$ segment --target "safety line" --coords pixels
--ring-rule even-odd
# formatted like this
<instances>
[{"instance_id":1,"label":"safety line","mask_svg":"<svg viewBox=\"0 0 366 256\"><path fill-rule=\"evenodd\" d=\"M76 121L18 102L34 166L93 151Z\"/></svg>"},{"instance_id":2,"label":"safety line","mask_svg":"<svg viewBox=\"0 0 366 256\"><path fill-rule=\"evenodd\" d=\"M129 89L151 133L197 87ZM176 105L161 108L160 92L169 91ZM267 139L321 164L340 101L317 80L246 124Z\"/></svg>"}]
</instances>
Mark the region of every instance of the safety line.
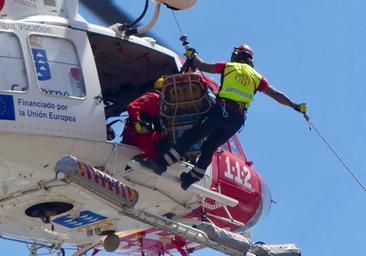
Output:
<instances>
[{"instance_id":1,"label":"safety line","mask_svg":"<svg viewBox=\"0 0 366 256\"><path fill-rule=\"evenodd\" d=\"M331 150L334 154L344 166L352 176L362 188L366 193L366 189L363 185L358 179L355 175L350 169L339 156L326 140L309 119L308 121L309 125L309 129L311 125L314 129L326 144Z\"/></svg>"}]
</instances>

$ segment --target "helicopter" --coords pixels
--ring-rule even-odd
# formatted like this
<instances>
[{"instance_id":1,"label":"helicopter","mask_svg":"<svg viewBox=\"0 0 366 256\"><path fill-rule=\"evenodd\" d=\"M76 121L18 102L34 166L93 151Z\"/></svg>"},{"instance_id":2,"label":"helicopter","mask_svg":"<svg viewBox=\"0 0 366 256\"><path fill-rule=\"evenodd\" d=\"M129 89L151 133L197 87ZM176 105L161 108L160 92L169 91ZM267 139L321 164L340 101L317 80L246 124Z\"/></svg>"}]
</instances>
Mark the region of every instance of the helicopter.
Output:
<instances>
[{"instance_id":1,"label":"helicopter","mask_svg":"<svg viewBox=\"0 0 366 256\"><path fill-rule=\"evenodd\" d=\"M153 1L155 5L153 17L147 25L139 27L118 23L107 28L89 23L78 13L79 2L75 0L5 0L0 2L0 39L2 43L0 50L0 174L0 233L12 240L27 244L31 255L38 255L39 248L47 249L51 253L65 254L64 245L76 248L75 256L94 250L92 254L103 251L119 254L154 255L177 252L184 256L202 248L209 247L230 255L265 255L279 250L289 256L300 254L298 247L293 244L272 246L252 243L250 239L252 229L269 213L271 202L270 190L265 182L247 160L236 134L216 151L212 163L201 182L193 185L186 191L180 189L179 175L192 169L190 161L181 161L169 168L166 174L159 176L135 163L131 172L126 172L125 168L132 158L142 151L138 148L108 139L106 122L111 118L119 118L130 102L145 93L158 78L166 76L163 90L169 95L169 85L176 92L178 86L192 86L192 80L197 86L200 97L182 105L193 104L196 110L198 104L208 110L219 85L212 79L197 72L180 73L185 62L178 54L156 43L154 38L141 35L148 32L157 20L162 5L175 10L187 10L194 7L196 0ZM162 120L168 123L175 122L177 116L171 115L162 107ZM167 127L167 134L174 143L177 130ZM191 159L200 154L198 149L186 158ZM171 104L163 98L162 106Z\"/></svg>"}]
</instances>

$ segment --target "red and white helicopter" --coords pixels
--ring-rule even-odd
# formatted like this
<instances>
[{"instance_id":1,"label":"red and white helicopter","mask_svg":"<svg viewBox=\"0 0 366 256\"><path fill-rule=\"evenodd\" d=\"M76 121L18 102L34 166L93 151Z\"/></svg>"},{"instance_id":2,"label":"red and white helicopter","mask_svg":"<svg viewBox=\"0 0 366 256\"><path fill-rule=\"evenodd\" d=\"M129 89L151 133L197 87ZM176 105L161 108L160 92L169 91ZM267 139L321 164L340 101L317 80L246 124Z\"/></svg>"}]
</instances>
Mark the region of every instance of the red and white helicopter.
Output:
<instances>
[{"instance_id":1,"label":"red and white helicopter","mask_svg":"<svg viewBox=\"0 0 366 256\"><path fill-rule=\"evenodd\" d=\"M74 255L81 255L90 250L93 256L100 251L131 255L160 255L178 253L184 256L202 248L209 247L230 255L280 255L291 256L300 255L298 247L293 244L272 246L252 243L250 239L252 228L269 213L271 201L269 188L247 160L236 135L217 150L203 180L185 191L180 188L179 175L191 168L190 163L181 161L169 168L166 174L159 176L148 170L135 165L132 171L125 173L125 167L132 157L141 152L138 148L107 140L106 127L107 119L120 116L130 102L148 90L153 82L165 74L165 92L168 93L168 84L172 83L176 91L181 81L200 86L204 77L203 99L209 103L209 95L214 95L218 88L215 81L197 72L179 73L184 61L180 56L168 49L157 44L153 38L138 36L149 30L157 20L162 3L175 10L185 10L194 6L197 0L155 0L154 16L146 26L136 27L116 24L108 28L87 23L78 13L78 0L0 0L0 228L1 238L27 243L31 255L38 255L38 249L43 248L51 254L65 255L64 246L76 248ZM165 120L175 120L177 116L169 116L165 111ZM172 140L176 131L167 127Z\"/></svg>"}]
</instances>

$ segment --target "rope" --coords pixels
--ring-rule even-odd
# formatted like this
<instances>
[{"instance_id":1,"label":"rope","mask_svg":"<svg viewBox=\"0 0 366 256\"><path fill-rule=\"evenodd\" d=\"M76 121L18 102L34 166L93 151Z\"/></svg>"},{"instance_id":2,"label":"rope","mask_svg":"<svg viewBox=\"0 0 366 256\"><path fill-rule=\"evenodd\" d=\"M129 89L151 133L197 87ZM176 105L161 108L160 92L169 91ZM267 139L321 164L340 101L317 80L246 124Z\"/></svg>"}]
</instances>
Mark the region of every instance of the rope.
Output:
<instances>
[{"instance_id":1,"label":"rope","mask_svg":"<svg viewBox=\"0 0 366 256\"><path fill-rule=\"evenodd\" d=\"M326 144L331 150L334 154L348 171L356 181L362 188L366 193L366 189L363 185L358 179L355 175L350 169L339 156L326 140L309 119L308 121L309 125L309 129L311 130L310 126L314 128L314 129Z\"/></svg>"}]
</instances>

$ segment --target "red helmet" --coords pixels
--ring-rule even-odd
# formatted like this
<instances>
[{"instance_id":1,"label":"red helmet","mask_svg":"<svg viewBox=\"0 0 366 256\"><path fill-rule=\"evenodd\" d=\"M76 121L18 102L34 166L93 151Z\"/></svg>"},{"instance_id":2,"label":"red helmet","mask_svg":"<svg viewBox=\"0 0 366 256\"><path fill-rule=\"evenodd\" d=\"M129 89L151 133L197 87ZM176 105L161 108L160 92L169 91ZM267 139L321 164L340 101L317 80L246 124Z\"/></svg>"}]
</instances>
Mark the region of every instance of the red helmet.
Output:
<instances>
[{"instance_id":1,"label":"red helmet","mask_svg":"<svg viewBox=\"0 0 366 256\"><path fill-rule=\"evenodd\" d=\"M253 59L253 54L252 50L250 46L245 44L241 44L243 45L236 46L234 49L233 53L238 53L238 54L242 53L246 53L251 57L249 58Z\"/></svg>"}]
</instances>

